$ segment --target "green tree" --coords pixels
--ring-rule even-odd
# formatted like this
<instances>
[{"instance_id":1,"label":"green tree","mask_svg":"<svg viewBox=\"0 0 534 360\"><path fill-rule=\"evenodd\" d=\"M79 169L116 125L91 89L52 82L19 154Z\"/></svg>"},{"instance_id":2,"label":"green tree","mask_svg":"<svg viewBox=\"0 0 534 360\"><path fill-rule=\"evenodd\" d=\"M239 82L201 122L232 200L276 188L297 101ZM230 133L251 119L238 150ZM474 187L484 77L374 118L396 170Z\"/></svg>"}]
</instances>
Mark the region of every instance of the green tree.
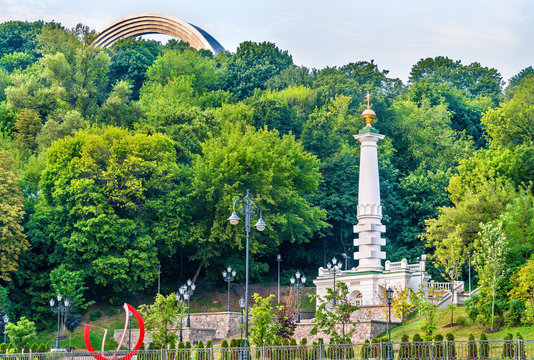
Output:
<instances>
[{"instance_id":1,"label":"green tree","mask_svg":"<svg viewBox=\"0 0 534 360\"><path fill-rule=\"evenodd\" d=\"M406 320L411 313L415 311L414 307L411 301L411 295L412 289L408 287L394 289L395 290L391 305L393 314L399 319L400 317L404 333L404 324Z\"/></svg>"},{"instance_id":2,"label":"green tree","mask_svg":"<svg viewBox=\"0 0 534 360\"><path fill-rule=\"evenodd\" d=\"M534 140L534 133L532 130L534 126L534 75L529 75L523 79L517 87L513 96L510 100L506 101L498 108L493 109L487 112L481 120L482 124L486 126L488 134L494 144L507 146L511 147L525 143L532 143Z\"/></svg>"},{"instance_id":3,"label":"green tree","mask_svg":"<svg viewBox=\"0 0 534 360\"><path fill-rule=\"evenodd\" d=\"M49 114L48 119L44 124L36 137L36 141L40 150L42 151L46 151L54 141L61 139L67 136L73 136L77 131L89 126L89 122L83 118L79 111L75 110L65 110L59 109Z\"/></svg>"},{"instance_id":4,"label":"green tree","mask_svg":"<svg viewBox=\"0 0 534 360\"><path fill-rule=\"evenodd\" d=\"M454 298L456 282L459 278L461 274L463 264L465 263L465 246L460 234L459 227L444 239L427 244L435 249L434 253L432 257L435 261L435 265L439 267L445 279L449 281L451 290L451 305ZM451 308L451 319L450 326L453 326L454 322L454 304Z\"/></svg>"},{"instance_id":5,"label":"green tree","mask_svg":"<svg viewBox=\"0 0 534 360\"><path fill-rule=\"evenodd\" d=\"M157 277L154 265L159 247L162 251L165 246L172 248L176 237L168 237L174 227L180 228L177 221L176 204L163 202L162 198L175 199L176 193L177 168L175 162L175 151L169 138L160 134L149 135L135 134L119 128L104 128L92 128L77 132L74 137L67 137L52 144L48 151L46 167L41 176L42 197L36 207L36 212L32 217L32 228L41 236L42 232L55 247L50 257L51 261L66 264L68 268L82 271L86 278L86 283L106 289L109 296L128 290L142 289Z\"/></svg>"},{"instance_id":6,"label":"green tree","mask_svg":"<svg viewBox=\"0 0 534 360\"><path fill-rule=\"evenodd\" d=\"M251 96L256 88L263 90L266 89L266 82L271 78L275 76L285 69L294 64L291 55L286 51L281 51L275 44L267 42L257 43L248 41L240 44L235 54L230 56L226 64L226 70L223 75L223 80L224 88L233 94L236 100L241 100Z\"/></svg>"},{"instance_id":7,"label":"green tree","mask_svg":"<svg viewBox=\"0 0 534 360\"><path fill-rule=\"evenodd\" d=\"M108 98L99 110L97 122L107 125L119 126L132 129L141 116L141 110L137 102L132 101L133 93L132 87L128 82L121 80L114 84L113 88Z\"/></svg>"},{"instance_id":8,"label":"green tree","mask_svg":"<svg viewBox=\"0 0 534 360\"><path fill-rule=\"evenodd\" d=\"M16 322L10 322L8 325L7 323L5 331L9 338L11 343L16 350L29 349L30 343L37 337L35 323L29 320L25 317L21 317L21 319L15 323Z\"/></svg>"},{"instance_id":9,"label":"green tree","mask_svg":"<svg viewBox=\"0 0 534 360\"><path fill-rule=\"evenodd\" d=\"M35 60L30 54L19 52L7 54L0 58L0 68L4 69L11 74L14 70L18 69L22 70L31 65Z\"/></svg>"},{"instance_id":10,"label":"green tree","mask_svg":"<svg viewBox=\"0 0 534 360\"><path fill-rule=\"evenodd\" d=\"M512 288L509 293L509 297L512 299L519 299L534 304L534 257L531 257L524 265L520 267L518 271L511 277Z\"/></svg>"},{"instance_id":11,"label":"green tree","mask_svg":"<svg viewBox=\"0 0 534 360\"><path fill-rule=\"evenodd\" d=\"M272 344L281 325L273 320L276 316L276 309L273 305L274 293L263 299L258 293L253 294L254 304L250 310L250 321L251 325L250 330L250 338L255 346L269 345Z\"/></svg>"},{"instance_id":12,"label":"green tree","mask_svg":"<svg viewBox=\"0 0 534 360\"><path fill-rule=\"evenodd\" d=\"M517 88L522 82L526 77L534 75L534 67L530 66L526 68L521 70L520 72L509 79L508 84L505 90L505 97L506 99L510 99L514 95Z\"/></svg>"},{"instance_id":13,"label":"green tree","mask_svg":"<svg viewBox=\"0 0 534 360\"><path fill-rule=\"evenodd\" d=\"M41 28L45 24L41 21L32 22L14 21L10 21L0 24L0 58L6 54L9 54L17 52L25 53L31 56L36 60L38 55L37 48L37 35L41 32Z\"/></svg>"},{"instance_id":14,"label":"green tree","mask_svg":"<svg viewBox=\"0 0 534 360\"><path fill-rule=\"evenodd\" d=\"M143 84L146 78L146 71L154 62L161 53L161 50L156 41L133 38L122 39L116 42L111 49L111 59L109 77L110 84L114 84L118 81L125 81L131 84L132 95L133 99L138 99L139 95L139 91Z\"/></svg>"},{"instance_id":15,"label":"green tree","mask_svg":"<svg viewBox=\"0 0 534 360\"><path fill-rule=\"evenodd\" d=\"M29 245L22 227L24 213L23 206L23 197L18 182L19 180L14 168L14 162L12 156L8 151L0 150L0 278L7 281L11 280L10 273L17 270L18 266L18 259L21 253L27 249Z\"/></svg>"},{"instance_id":16,"label":"green tree","mask_svg":"<svg viewBox=\"0 0 534 360\"><path fill-rule=\"evenodd\" d=\"M480 292L490 298L491 304L491 329L494 329L495 303L498 291L505 278L504 276L508 269L505 260L508 244L507 240L502 230L502 222L498 221L481 224L481 230L475 243L475 250L473 262L479 281Z\"/></svg>"},{"instance_id":17,"label":"green tree","mask_svg":"<svg viewBox=\"0 0 534 360\"><path fill-rule=\"evenodd\" d=\"M147 331L150 331L152 335L152 343L159 348L163 349L167 348L167 344L174 348L178 337L174 329L174 325L177 320L181 323L184 316L184 307L180 300L177 300L175 292L165 296L158 293L155 299L154 304L150 305L143 304L140 308L140 312L143 318Z\"/></svg>"},{"instance_id":18,"label":"green tree","mask_svg":"<svg viewBox=\"0 0 534 360\"><path fill-rule=\"evenodd\" d=\"M318 306L316 308L315 318L312 322L314 325L310 333L315 335L319 330L329 336L334 343L343 343L346 339L350 339L356 330L357 323L351 319L351 314L360 308L351 304L348 297L348 286L342 281L336 283L335 289L327 288L327 294L323 297L316 295L310 295L311 299L317 301ZM336 306L332 306L334 298L336 301Z\"/></svg>"},{"instance_id":19,"label":"green tree","mask_svg":"<svg viewBox=\"0 0 534 360\"><path fill-rule=\"evenodd\" d=\"M435 319L437 307L437 304L434 303L436 299L432 299L427 296L424 290L420 290L412 294L412 301L416 308L418 313L422 316L424 320L421 326L421 330L425 332L428 337L431 337L433 333L437 328L437 324Z\"/></svg>"},{"instance_id":20,"label":"green tree","mask_svg":"<svg viewBox=\"0 0 534 360\"><path fill-rule=\"evenodd\" d=\"M84 277L80 271L71 271L66 268L65 264L61 264L50 272L50 281L52 289L55 294L61 293L64 298L68 298L70 302L70 306L74 308L74 309L85 310L95 302L93 301L85 302L84 293L87 288L84 284Z\"/></svg>"},{"instance_id":21,"label":"green tree","mask_svg":"<svg viewBox=\"0 0 534 360\"><path fill-rule=\"evenodd\" d=\"M32 109L23 109L18 113L17 120L14 125L16 132L16 137L20 140L24 147L30 150L36 150L37 146L37 142L36 138L42 126L41 120L37 111Z\"/></svg>"},{"instance_id":22,"label":"green tree","mask_svg":"<svg viewBox=\"0 0 534 360\"><path fill-rule=\"evenodd\" d=\"M227 219L235 198L244 194L250 188L252 197L261 205L265 221L270 225L265 233L250 232L250 247L252 255L259 254L274 254L281 243L306 243L313 233L325 227L325 212L308 200L310 195L316 192L319 184L318 161L314 156L304 151L301 145L290 134L280 138L278 132L264 129L257 131L250 127L228 124L220 137L210 139L202 144L202 154L195 156L192 167L193 177L189 197L191 210L190 215L195 220L196 226L192 230L188 241L196 247L194 258L210 263L221 261L217 258L234 256L236 250L243 246L243 228L232 228Z\"/></svg>"}]
</instances>

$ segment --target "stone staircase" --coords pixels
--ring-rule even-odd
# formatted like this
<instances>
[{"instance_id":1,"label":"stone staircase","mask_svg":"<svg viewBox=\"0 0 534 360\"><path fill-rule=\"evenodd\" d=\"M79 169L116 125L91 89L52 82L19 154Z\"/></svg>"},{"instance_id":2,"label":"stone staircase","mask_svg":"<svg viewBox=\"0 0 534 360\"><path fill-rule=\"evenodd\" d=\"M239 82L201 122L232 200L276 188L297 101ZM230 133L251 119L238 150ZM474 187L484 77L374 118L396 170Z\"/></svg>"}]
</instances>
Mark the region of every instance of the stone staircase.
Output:
<instances>
[{"instance_id":1,"label":"stone staircase","mask_svg":"<svg viewBox=\"0 0 534 360\"><path fill-rule=\"evenodd\" d=\"M469 291L464 290L464 281L455 281L454 286L454 299L450 282L437 282L431 281L425 286L425 290L429 296L437 302L438 309L443 309L447 308L449 304L453 303L455 305L462 305L470 296ZM475 293L479 290L477 289L471 292L471 294Z\"/></svg>"}]
</instances>

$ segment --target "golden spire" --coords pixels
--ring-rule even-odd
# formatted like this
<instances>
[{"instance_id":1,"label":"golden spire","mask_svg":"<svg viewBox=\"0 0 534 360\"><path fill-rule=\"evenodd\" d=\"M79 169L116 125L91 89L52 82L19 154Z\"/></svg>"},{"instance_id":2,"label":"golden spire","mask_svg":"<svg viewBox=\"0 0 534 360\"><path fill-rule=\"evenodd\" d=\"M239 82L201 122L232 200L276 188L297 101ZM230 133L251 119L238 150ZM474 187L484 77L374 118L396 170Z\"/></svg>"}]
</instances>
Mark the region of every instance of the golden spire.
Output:
<instances>
[{"instance_id":1,"label":"golden spire","mask_svg":"<svg viewBox=\"0 0 534 360\"><path fill-rule=\"evenodd\" d=\"M367 101L367 109L363 111L362 115L361 116L366 122L367 123L367 127L371 127L371 122L375 119L376 115L374 111L370 109L370 100L371 96L369 92L367 92L367 94L365 98Z\"/></svg>"}]
</instances>

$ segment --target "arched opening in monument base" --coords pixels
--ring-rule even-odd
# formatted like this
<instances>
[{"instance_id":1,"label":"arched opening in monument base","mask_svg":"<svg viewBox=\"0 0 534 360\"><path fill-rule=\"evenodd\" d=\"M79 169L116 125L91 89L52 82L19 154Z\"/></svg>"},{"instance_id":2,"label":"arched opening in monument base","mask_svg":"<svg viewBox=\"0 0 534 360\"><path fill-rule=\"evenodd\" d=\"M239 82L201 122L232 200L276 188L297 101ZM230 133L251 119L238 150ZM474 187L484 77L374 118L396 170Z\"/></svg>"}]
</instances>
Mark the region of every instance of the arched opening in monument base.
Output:
<instances>
[{"instance_id":1,"label":"arched opening in monument base","mask_svg":"<svg viewBox=\"0 0 534 360\"><path fill-rule=\"evenodd\" d=\"M349 297L349 300L352 305L358 306L362 306L363 304L363 298L361 292L357 290L356 290L352 292Z\"/></svg>"}]
</instances>

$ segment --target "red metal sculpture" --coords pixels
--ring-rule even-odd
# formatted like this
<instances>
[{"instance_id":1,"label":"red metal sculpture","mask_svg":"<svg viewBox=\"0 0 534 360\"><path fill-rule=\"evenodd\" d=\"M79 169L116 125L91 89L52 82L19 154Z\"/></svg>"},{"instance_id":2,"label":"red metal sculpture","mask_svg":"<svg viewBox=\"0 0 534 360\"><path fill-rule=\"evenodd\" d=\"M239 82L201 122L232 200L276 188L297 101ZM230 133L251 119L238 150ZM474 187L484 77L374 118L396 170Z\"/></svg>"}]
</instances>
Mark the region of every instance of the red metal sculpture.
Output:
<instances>
[{"instance_id":1,"label":"red metal sculpture","mask_svg":"<svg viewBox=\"0 0 534 360\"><path fill-rule=\"evenodd\" d=\"M95 359L100 360L127 360L134 356L141 346L143 342L145 330L144 327L144 323L140 314L135 308L128 304L124 303L123 307L125 311L126 315L125 327L122 334L121 339L115 352L111 359L104 357L104 346L107 333L107 329L93 325L89 324L85 324L84 335L84 339L87 349ZM139 326L139 337L136 345L132 351L126 355L120 358L116 358L116 354L121 347L125 337L129 321L130 312L135 316L138 322ZM104 330L104 333L101 350L101 355L98 354L94 349L90 341L90 328L92 327L100 328Z\"/></svg>"}]
</instances>

